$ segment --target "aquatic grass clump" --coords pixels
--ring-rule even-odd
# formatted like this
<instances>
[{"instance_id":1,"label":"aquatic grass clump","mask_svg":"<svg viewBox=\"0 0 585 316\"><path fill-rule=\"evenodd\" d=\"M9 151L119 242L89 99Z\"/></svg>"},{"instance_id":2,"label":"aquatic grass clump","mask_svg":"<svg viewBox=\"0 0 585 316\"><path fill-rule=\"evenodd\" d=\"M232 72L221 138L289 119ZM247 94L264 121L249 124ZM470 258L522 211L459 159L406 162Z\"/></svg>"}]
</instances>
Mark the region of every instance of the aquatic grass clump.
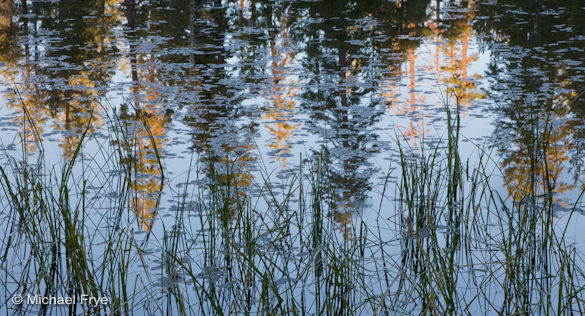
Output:
<instances>
[{"instance_id":1,"label":"aquatic grass clump","mask_svg":"<svg viewBox=\"0 0 585 316\"><path fill-rule=\"evenodd\" d=\"M508 203L499 210L499 221L504 233L497 237L503 246L504 264L504 280L502 284L504 295L500 312L505 313L519 312L532 314L558 312L562 311L583 313L583 273L579 267L582 261L575 246L566 242L565 233L570 221L563 227L555 224L556 210L560 203L556 197L558 191L557 182L558 172L555 159L558 144L554 136L555 128L548 116L544 118L533 116L522 129L522 134L526 139L528 167L521 178L525 180L512 195L513 204ZM583 194L582 191L567 214L571 219Z\"/></svg>"},{"instance_id":2,"label":"aquatic grass clump","mask_svg":"<svg viewBox=\"0 0 585 316\"><path fill-rule=\"evenodd\" d=\"M110 279L98 279L103 276L113 250L118 258L119 250L116 245L114 249L101 249L95 253L91 246L94 239L94 218L87 212L91 203L86 197L87 173L73 174L80 156L81 148L86 138L88 129L86 127L71 158L64 163L61 170L47 168L44 164L42 152L36 162L31 163L27 147L23 145L21 161L8 157L8 166L0 166L0 171L2 176L3 200L9 203L9 219L3 223L8 231L7 240L3 245L3 254L2 258L5 275L5 287L7 299L11 296L73 297L79 299L86 296L96 297L107 296L114 298L117 296L104 291L103 282L113 282L118 273ZM75 313L80 307L84 312L100 313L102 306L80 305L68 305L69 313ZM123 236L122 231L114 231L106 238L113 244ZM54 313L46 309L57 309L59 306L39 305L40 313ZM15 308L26 314L27 310L15 306ZM95 261L97 255L106 261Z\"/></svg>"},{"instance_id":3,"label":"aquatic grass clump","mask_svg":"<svg viewBox=\"0 0 585 316\"><path fill-rule=\"evenodd\" d=\"M130 280L129 266L140 251L133 237L133 230L129 225L128 211L132 209L132 165L128 163L133 149L127 146L130 135L119 129L121 120L115 116L115 121L111 119L113 135L109 142L112 146L98 142L96 156L91 160L83 151L83 147L92 140L88 132L89 124L84 130L71 156L66 158L61 165L47 167L44 158L44 152L30 153L27 146L23 145L20 159L4 152L7 162L4 166L0 166L3 204L7 202L8 220L2 223L9 233L2 244L4 281L3 288L4 300L9 303L12 297L19 296L24 298L24 304L11 306L13 310L23 314L38 312L42 314L58 314L66 311L70 314L103 314L133 310L136 295L132 288L138 280ZM35 297L50 298L70 298L82 304L38 304ZM90 302L88 298L107 298L107 305Z\"/></svg>"},{"instance_id":4,"label":"aquatic grass clump","mask_svg":"<svg viewBox=\"0 0 585 316\"><path fill-rule=\"evenodd\" d=\"M532 181L522 185L531 188L518 203L513 195L512 201L490 186L492 175L487 168L491 159L480 154L475 164L461 163L458 152L459 134L459 114L453 119L447 107L447 139L428 151L423 145L415 152L399 143L401 180L396 191L399 220L397 230L402 232L400 261L390 253L385 255L400 274L389 284L384 297L390 297L393 308L385 306L388 312L406 313L411 307L423 314L451 314L470 313L475 310L498 312L508 314L539 314L576 312L582 309L583 271L579 268L582 261L575 246L567 244L564 237L566 227L554 227L554 218L554 175L550 171L548 153L554 143L550 138L552 127L548 122L540 122L528 129L531 133L529 138L533 164L526 172ZM569 215L578 204L580 195Z\"/></svg>"},{"instance_id":5,"label":"aquatic grass clump","mask_svg":"<svg viewBox=\"0 0 585 316\"><path fill-rule=\"evenodd\" d=\"M355 289L361 286L355 272L363 268L356 257L359 248L363 257L363 244L339 238L333 225L322 212L325 207L322 198L324 190L314 190L324 184L317 172L312 174L315 178L293 176L285 187L295 189L287 192L283 198L277 200L274 188L265 184L259 186L263 193L256 200L244 193L237 186L228 188L226 182L217 180L234 178L238 171L232 167L225 168L226 174L219 176L213 175L199 193L196 204L201 230L192 232L193 226L185 226L187 233L183 235L184 246L190 248L178 251L198 254L201 259L190 262L175 262L187 271L186 275L204 299L199 302L202 314L213 309L215 314L227 314L234 312L272 314L301 314L316 310L331 314L337 314L351 308L355 301ZM297 203L297 209L290 209L289 201L297 194L303 198L303 203ZM267 205L268 210L260 212L256 207L260 204ZM310 180L309 193L306 186L297 184ZM199 244L203 247L197 250L187 245Z\"/></svg>"},{"instance_id":6,"label":"aquatic grass clump","mask_svg":"<svg viewBox=\"0 0 585 316\"><path fill-rule=\"evenodd\" d=\"M454 117L447 105L447 138L428 150L423 140L420 148L414 149L397 142L400 155L400 182L396 191L399 220L397 229L402 235L400 243L400 260L394 263L400 273L395 293L389 292L393 299L393 305L399 306L411 300L422 313L440 312L450 314L465 310L469 305L468 298L458 294L461 283L462 268L460 267L468 241L474 237L474 231L470 229L477 222L478 206L485 189L477 169L471 172L468 164L463 166L459 154L459 133L460 129L459 106Z\"/></svg>"}]
</instances>

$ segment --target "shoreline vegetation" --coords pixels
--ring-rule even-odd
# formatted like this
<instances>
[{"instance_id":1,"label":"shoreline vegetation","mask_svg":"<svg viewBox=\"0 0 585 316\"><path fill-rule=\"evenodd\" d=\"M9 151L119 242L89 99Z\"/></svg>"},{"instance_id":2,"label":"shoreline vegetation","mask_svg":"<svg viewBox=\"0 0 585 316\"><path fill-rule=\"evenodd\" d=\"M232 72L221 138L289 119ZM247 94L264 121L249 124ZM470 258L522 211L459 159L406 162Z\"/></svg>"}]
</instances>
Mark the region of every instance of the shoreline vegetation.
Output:
<instances>
[{"instance_id":1,"label":"shoreline vegetation","mask_svg":"<svg viewBox=\"0 0 585 316\"><path fill-rule=\"evenodd\" d=\"M270 172L261 169L255 179L242 173L235 157L218 157L205 152L191 157L190 168L181 186L164 176L164 160L145 114L133 121L111 111L107 120L109 135L96 152L102 157L84 155L84 144L92 138L88 124L69 159L64 159L60 165L46 166L43 149L33 156L27 152L29 137L22 134L20 156L4 151L0 174L3 215L0 256L1 304L9 314L174 315L202 315L253 314L272 315L451 314L495 313L506 314L585 314L583 256L565 236L583 193L574 204L564 207L563 222L558 221L555 183L547 151L554 150L553 125L545 118L529 120L524 128L530 167L524 171L521 194L505 197L489 181L501 171L488 169L490 157L480 148L473 164L460 158L460 117L457 107L446 106L447 131L435 146L410 147L395 137L401 163L387 174L379 202L345 201L353 211L341 209L334 182L329 181L331 161L337 159L325 150L299 158L299 167L292 176L278 184L271 182ZM108 298L108 305L93 305L88 302L67 305L11 304L14 295L43 297ZM171 216L156 218L164 186L175 188ZM141 183L157 180L159 190L147 193ZM245 188L255 186L256 194L250 194ZM338 219L350 215L352 220Z\"/></svg>"}]
</instances>

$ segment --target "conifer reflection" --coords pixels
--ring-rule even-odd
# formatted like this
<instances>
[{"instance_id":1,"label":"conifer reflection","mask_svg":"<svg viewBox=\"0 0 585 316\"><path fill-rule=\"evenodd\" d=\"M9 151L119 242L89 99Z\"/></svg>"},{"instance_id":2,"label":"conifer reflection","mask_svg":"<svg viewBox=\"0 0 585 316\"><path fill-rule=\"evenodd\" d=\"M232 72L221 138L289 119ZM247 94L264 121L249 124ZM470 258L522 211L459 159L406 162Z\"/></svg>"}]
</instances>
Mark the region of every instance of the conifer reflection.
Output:
<instances>
[{"instance_id":1,"label":"conifer reflection","mask_svg":"<svg viewBox=\"0 0 585 316\"><path fill-rule=\"evenodd\" d=\"M193 147L199 155L202 172L207 176L207 186L212 194L220 198L223 203L218 210L224 223L232 219L246 195L245 190L250 185L253 178L250 170L257 159L252 155L254 124L241 119L250 113L243 112L240 104L239 87L232 79L226 61L233 52L224 48L228 25L226 9L218 0L212 3L206 3L193 9L193 17L197 23L193 22L192 29L198 29L204 23L210 28L192 40L192 46L197 46L201 53L190 56L194 99L187 106L186 122L192 129Z\"/></svg>"},{"instance_id":2,"label":"conifer reflection","mask_svg":"<svg viewBox=\"0 0 585 316\"><path fill-rule=\"evenodd\" d=\"M371 129L383 111L383 103L376 92L379 84L380 77L375 65L380 65L379 48L393 49L392 43L396 39L388 38L383 41L378 41L377 36L400 16L392 13L417 14L401 4L382 1L367 2L361 1L350 3L334 1L321 1L316 3L308 3L301 6L306 12L307 18L319 21L319 23L308 23L298 35L304 44L306 57L302 62L304 70L304 88L300 95L302 106L314 119L308 122L308 128L319 135L323 140L322 150L324 151L328 170L327 179L332 189L330 195L334 218L339 225L339 229L348 237L352 236L351 225L353 216L361 210L371 184L369 179L374 172L367 159L377 151L376 140L377 134ZM417 0L411 6L420 5Z\"/></svg>"},{"instance_id":3,"label":"conifer reflection","mask_svg":"<svg viewBox=\"0 0 585 316\"><path fill-rule=\"evenodd\" d=\"M129 43L125 65L131 69L124 69L130 73L132 98L121 106L121 117L125 129L131 133L127 139L130 143L122 145L131 153L131 159L127 162L132 174L130 181L132 189L132 209L138 217L138 225L141 229L150 230L154 222L164 186L163 177L164 168L162 164L167 137L167 126L170 122L170 112L166 111L161 94L158 88L160 84L154 60L154 51L138 50L137 44L143 41L146 33L138 31L145 28L144 21L138 15L138 9L134 0L127 0L125 4L126 29L127 39Z\"/></svg>"},{"instance_id":4,"label":"conifer reflection","mask_svg":"<svg viewBox=\"0 0 585 316\"><path fill-rule=\"evenodd\" d=\"M13 99L9 106L18 112L25 108L31 113L29 120L42 130L46 118L50 117L51 128L62 132L61 147L66 158L70 158L77 147L81 136L86 128L91 132L103 122L98 114L99 108L99 99L103 97L103 90L113 73L116 57L116 48L108 36L118 20L112 7L116 3L103 1L98 2L86 1L34 2L30 9L26 1L22 1L17 15L18 25L12 22L16 16L11 16L7 26L10 31L2 34L3 58L8 58L7 63L11 70L2 74L21 91L22 101ZM7 14L14 14L14 3L9 0Z\"/></svg>"},{"instance_id":5,"label":"conifer reflection","mask_svg":"<svg viewBox=\"0 0 585 316\"><path fill-rule=\"evenodd\" d=\"M545 1L539 6L535 6L529 1L505 1L499 6L479 5L479 13L488 17L474 26L481 33L493 35L484 37L484 44L491 49L493 56L488 74L492 81L490 96L497 102L498 121L495 133L499 150L504 158L502 164L508 193L518 201L530 194L569 192L576 184L562 175L567 172L567 162L571 161L576 168L572 168L575 181L581 169L583 154L578 148L583 148L583 139L579 134L578 122L583 114L579 109L583 99L576 98L583 87L579 79L584 77L585 52L572 48L578 43L583 43L575 35L583 32L584 21L579 16L585 12L579 1L567 0L560 3ZM521 12L526 14L515 16L507 15L511 12Z\"/></svg>"},{"instance_id":6,"label":"conifer reflection","mask_svg":"<svg viewBox=\"0 0 585 316\"><path fill-rule=\"evenodd\" d=\"M265 145L274 150L277 160L281 163L282 169L286 169L286 156L290 155L290 151L291 147L290 140L295 131L299 129L300 124L290 123L294 115L294 110L296 103L296 83L287 78L287 69L294 59L294 55L287 43L289 39L287 21L287 17L283 16L280 20L280 25L273 25L273 10L269 10L268 22L269 36L272 80L268 82L267 103L263 108L264 112L263 119L268 121L264 126L268 129L273 136L272 143Z\"/></svg>"}]
</instances>

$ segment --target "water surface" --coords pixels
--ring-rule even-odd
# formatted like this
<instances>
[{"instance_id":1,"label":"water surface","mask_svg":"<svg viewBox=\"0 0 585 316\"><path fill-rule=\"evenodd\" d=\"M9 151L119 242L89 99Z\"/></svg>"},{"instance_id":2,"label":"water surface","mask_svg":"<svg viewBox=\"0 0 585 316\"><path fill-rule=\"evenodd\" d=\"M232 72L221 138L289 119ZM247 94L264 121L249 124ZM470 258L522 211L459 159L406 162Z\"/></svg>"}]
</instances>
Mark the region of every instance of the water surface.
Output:
<instances>
[{"instance_id":1,"label":"water surface","mask_svg":"<svg viewBox=\"0 0 585 316\"><path fill-rule=\"evenodd\" d=\"M492 184L509 203L521 203L529 192L545 192L544 186L554 187L555 221L564 222L583 187L582 173L585 151L585 20L585 5L580 1L421 1L208 1L180 0L168 1L64 0L60 1L5 1L0 10L0 106L1 150L11 157L43 155L48 166L62 164L73 157L86 130L88 139L81 149L82 158L98 166L111 166L114 155L104 149L119 142L111 122L136 139L126 145L136 153L126 163L137 165L132 184L132 224L136 229L161 233L171 222L183 187L204 186L211 177L247 196L257 196L265 179L282 186L272 194L286 196L287 183L308 157L323 157L330 170L325 176L332 189L329 218L333 219L340 233L354 223L378 216L378 207L391 224L396 213L391 200L380 196L396 191L400 175L385 176L400 164L398 141L411 152L436 146L446 139L447 104L451 112L461 115L461 152L470 165L477 164L481 155L494 173ZM548 150L542 167L551 180L536 188L527 186L535 134L545 132ZM122 192L106 186L103 177L89 175L87 186L95 211L113 204ZM583 246L585 236L571 225L573 241ZM265 200L257 206L267 212L275 207ZM389 240L397 237L389 232Z\"/></svg>"}]
</instances>

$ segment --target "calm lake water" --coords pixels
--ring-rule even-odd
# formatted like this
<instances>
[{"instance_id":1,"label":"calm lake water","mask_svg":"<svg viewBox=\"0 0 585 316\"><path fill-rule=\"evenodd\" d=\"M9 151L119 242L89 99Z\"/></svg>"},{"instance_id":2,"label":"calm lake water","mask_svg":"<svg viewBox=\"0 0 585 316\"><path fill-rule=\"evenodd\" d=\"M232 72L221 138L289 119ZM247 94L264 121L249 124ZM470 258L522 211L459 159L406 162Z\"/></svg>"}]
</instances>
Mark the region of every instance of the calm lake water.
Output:
<instances>
[{"instance_id":1,"label":"calm lake water","mask_svg":"<svg viewBox=\"0 0 585 316\"><path fill-rule=\"evenodd\" d=\"M21 1L9 0L0 4L0 150L4 151L0 163L5 164L10 156L42 156L47 166L60 166L73 157L85 130L87 139L80 152L83 161L105 169L116 155L105 149L116 142L114 124L133 137L134 162L137 166L130 224L137 231L161 233L176 211L176 204L185 187L196 187L215 174L251 197L258 195L266 178L275 185L274 196L284 197L290 180L308 158L326 155L330 172L326 175L334 193L331 217L339 227L374 217L380 208L385 219L395 215L392 198L382 198L382 190L393 198L401 175L392 173L400 166L398 140L408 152L436 146L446 139L446 103L453 114L458 107L461 116L460 149L466 164L477 164L482 153L494 188L510 203L520 203L529 190L544 191L526 186L534 127L547 133L547 172L554 188L555 221L564 222L584 187L585 139L585 4L582 0L404 1L217 1L175 0L164 1L106 0ZM105 185L105 178L89 175L86 189L96 211L117 199L121 193ZM585 250L585 233L579 231L585 214L579 203L567 236ZM259 202L258 209L270 210L270 202Z\"/></svg>"}]
</instances>

